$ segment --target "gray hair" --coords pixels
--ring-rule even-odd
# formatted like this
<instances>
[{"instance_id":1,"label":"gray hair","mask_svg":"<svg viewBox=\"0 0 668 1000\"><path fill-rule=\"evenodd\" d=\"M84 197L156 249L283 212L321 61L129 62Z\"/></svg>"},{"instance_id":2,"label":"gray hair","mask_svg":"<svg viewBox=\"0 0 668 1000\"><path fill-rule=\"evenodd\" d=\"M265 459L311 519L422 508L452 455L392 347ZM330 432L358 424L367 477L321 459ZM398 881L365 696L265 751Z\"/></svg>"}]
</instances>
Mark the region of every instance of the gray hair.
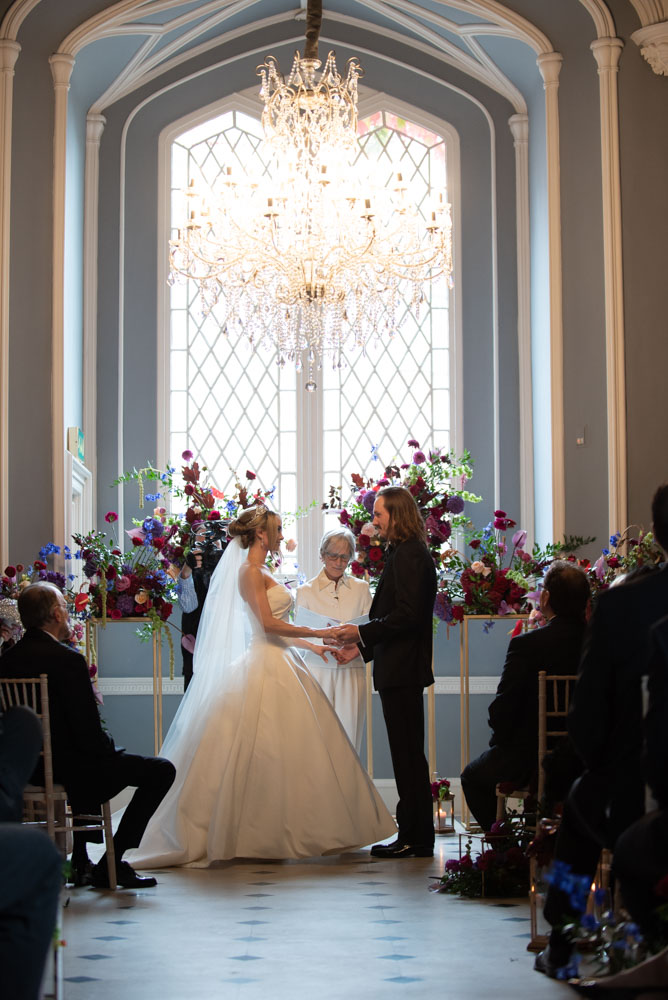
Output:
<instances>
[{"instance_id":1,"label":"gray hair","mask_svg":"<svg viewBox=\"0 0 668 1000\"><path fill-rule=\"evenodd\" d=\"M354 557L356 549L355 537L349 529L342 526L341 527L332 529L323 534L320 544L319 553L322 558L330 542L334 539L343 539L348 544L350 551L350 559Z\"/></svg>"}]
</instances>

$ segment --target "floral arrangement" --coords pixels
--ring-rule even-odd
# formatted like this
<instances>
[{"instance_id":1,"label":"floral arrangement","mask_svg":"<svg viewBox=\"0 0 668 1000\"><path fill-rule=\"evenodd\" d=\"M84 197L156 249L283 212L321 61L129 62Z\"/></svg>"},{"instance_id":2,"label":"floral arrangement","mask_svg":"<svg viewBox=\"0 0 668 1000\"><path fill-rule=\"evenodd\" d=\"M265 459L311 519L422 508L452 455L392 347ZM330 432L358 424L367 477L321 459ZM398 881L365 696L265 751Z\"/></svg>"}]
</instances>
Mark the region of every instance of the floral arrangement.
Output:
<instances>
[{"instance_id":1,"label":"floral arrangement","mask_svg":"<svg viewBox=\"0 0 668 1000\"><path fill-rule=\"evenodd\" d=\"M440 881L431 886L432 891L454 894L467 898L492 897L520 897L527 894L529 886L529 860L524 845L526 837L522 817L513 817L494 824L490 835L482 837L481 850L475 858L472 853L472 837L467 841L464 854L457 859L449 859L445 864L445 871Z\"/></svg>"},{"instance_id":2,"label":"floral arrangement","mask_svg":"<svg viewBox=\"0 0 668 1000\"><path fill-rule=\"evenodd\" d=\"M618 577L637 570L641 567L653 568L663 561L664 556L652 533L641 530L634 536L630 527L622 533L618 532L609 537L609 547L604 548L601 555L592 566L588 568L590 582L594 596L607 589Z\"/></svg>"},{"instance_id":3,"label":"floral arrangement","mask_svg":"<svg viewBox=\"0 0 668 1000\"><path fill-rule=\"evenodd\" d=\"M653 948L645 941L637 925L622 915L617 915L610 907L611 890L603 888L591 888L589 876L574 873L569 864L561 861L554 861L549 871L545 873L545 880L566 894L571 908L580 916L562 925L561 929L574 945L592 953L598 974L612 974L634 966L645 959L651 950L658 950L665 946L665 941L655 942ZM575 951L570 964L559 970L557 978L568 979L578 975L579 957Z\"/></svg>"},{"instance_id":4,"label":"floral arrangement","mask_svg":"<svg viewBox=\"0 0 668 1000\"><path fill-rule=\"evenodd\" d=\"M60 553L60 548L51 542L39 550L38 558L29 565L19 564L6 566L0 578L0 618L4 621L13 641L18 641L23 633L17 607L18 598L22 590L31 583L42 581L53 583L69 596L66 591L67 581L63 573L48 569L47 559L51 553ZM70 550L66 548L66 559Z\"/></svg>"},{"instance_id":5,"label":"floral arrangement","mask_svg":"<svg viewBox=\"0 0 668 1000\"><path fill-rule=\"evenodd\" d=\"M376 581L382 573L385 561L385 546L372 523L374 503L378 492L383 486L404 486L411 492L424 518L429 548L436 567L440 571L448 554L447 543L455 529L462 528L469 520L464 514L465 501L477 503L482 499L464 488L472 475L472 461L468 452L457 458L452 451L445 453L436 447L425 453L415 439L409 439L408 444L413 450L410 462L385 466L383 476L366 480L357 473L351 475L351 496L343 502L340 489L331 487L328 501L322 504L322 509L339 510L339 522L352 531L357 541L356 559L351 563L351 572L358 577L367 575L371 582ZM375 447L374 458L379 460Z\"/></svg>"},{"instance_id":6,"label":"floral arrangement","mask_svg":"<svg viewBox=\"0 0 668 1000\"><path fill-rule=\"evenodd\" d=\"M207 468L199 464L189 449L181 453L184 464L181 469L182 485L175 480L176 468L168 464L164 472L150 465L139 470L135 469L118 478L112 485L136 481L139 488L139 507L143 509L145 501L154 503L171 496L186 507L180 513L169 513L164 506L155 507L152 518L135 522L135 532L130 534L135 545L135 538L139 539L138 544L144 544L147 521L159 521L163 527L163 534L152 533L152 537L163 538L162 553L172 566L180 570L188 553L202 533L215 535L223 543L225 539L225 525L243 510L258 503L271 503L275 487L268 491L252 485L257 478L254 472L247 470L245 474L246 484L242 484L236 471L234 492L227 496L208 481ZM156 483L159 487L158 492L146 493L145 486L147 481Z\"/></svg>"},{"instance_id":7,"label":"floral arrangement","mask_svg":"<svg viewBox=\"0 0 668 1000\"><path fill-rule=\"evenodd\" d=\"M433 801L443 801L451 798L452 794L450 790L450 781L447 779L438 779L431 782L432 797Z\"/></svg>"}]
</instances>

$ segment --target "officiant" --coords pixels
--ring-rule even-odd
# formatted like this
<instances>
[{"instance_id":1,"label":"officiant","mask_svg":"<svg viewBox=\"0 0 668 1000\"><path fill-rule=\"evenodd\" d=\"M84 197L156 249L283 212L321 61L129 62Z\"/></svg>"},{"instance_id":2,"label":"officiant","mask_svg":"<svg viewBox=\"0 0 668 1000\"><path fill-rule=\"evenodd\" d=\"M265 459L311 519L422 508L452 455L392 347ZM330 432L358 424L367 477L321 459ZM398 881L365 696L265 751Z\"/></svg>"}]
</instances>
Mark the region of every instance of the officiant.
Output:
<instances>
[{"instance_id":1,"label":"officiant","mask_svg":"<svg viewBox=\"0 0 668 1000\"><path fill-rule=\"evenodd\" d=\"M367 614L371 604L371 596L368 583L345 572L355 553L355 538L351 531L342 526L326 532L321 539L319 551L323 567L317 576L298 588L296 599L297 609L301 608L329 618L334 622L348 622ZM321 658L308 651L305 656L309 670L318 682L332 704L358 754L361 750L365 713L365 664L360 654L347 664L324 664Z\"/></svg>"}]
</instances>

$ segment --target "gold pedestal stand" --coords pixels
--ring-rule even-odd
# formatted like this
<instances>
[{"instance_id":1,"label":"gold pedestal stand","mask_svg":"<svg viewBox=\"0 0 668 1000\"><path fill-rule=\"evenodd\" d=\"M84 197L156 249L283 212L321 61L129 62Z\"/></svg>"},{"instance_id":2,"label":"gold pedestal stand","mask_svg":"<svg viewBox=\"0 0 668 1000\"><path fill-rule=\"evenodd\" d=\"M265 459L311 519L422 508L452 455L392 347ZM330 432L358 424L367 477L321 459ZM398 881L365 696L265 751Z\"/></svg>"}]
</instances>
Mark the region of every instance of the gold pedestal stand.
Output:
<instances>
[{"instance_id":1,"label":"gold pedestal stand","mask_svg":"<svg viewBox=\"0 0 668 1000\"><path fill-rule=\"evenodd\" d=\"M151 637L152 641L153 669L152 685L153 703L154 740L154 751L157 756L163 741L162 670L162 630L154 630ZM98 630L113 625L125 623L131 623L145 625L151 620L147 617L136 616L117 619L107 618L105 624L101 618L91 618L86 621L86 632L85 636L87 661L90 665L94 649L97 656L98 645ZM97 665L99 677L100 666L98 661Z\"/></svg>"}]
</instances>

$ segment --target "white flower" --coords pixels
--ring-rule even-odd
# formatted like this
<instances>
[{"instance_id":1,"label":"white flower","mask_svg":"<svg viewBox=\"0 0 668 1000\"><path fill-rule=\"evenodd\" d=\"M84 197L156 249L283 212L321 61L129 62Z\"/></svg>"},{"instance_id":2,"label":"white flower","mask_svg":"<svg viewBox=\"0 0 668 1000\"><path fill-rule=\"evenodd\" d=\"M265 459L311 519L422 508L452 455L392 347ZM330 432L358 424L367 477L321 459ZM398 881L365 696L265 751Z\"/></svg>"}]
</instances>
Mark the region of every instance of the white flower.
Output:
<instances>
[{"instance_id":1,"label":"white flower","mask_svg":"<svg viewBox=\"0 0 668 1000\"><path fill-rule=\"evenodd\" d=\"M376 536L378 532L376 526L371 522L366 522L359 533L368 536L372 538Z\"/></svg>"}]
</instances>

